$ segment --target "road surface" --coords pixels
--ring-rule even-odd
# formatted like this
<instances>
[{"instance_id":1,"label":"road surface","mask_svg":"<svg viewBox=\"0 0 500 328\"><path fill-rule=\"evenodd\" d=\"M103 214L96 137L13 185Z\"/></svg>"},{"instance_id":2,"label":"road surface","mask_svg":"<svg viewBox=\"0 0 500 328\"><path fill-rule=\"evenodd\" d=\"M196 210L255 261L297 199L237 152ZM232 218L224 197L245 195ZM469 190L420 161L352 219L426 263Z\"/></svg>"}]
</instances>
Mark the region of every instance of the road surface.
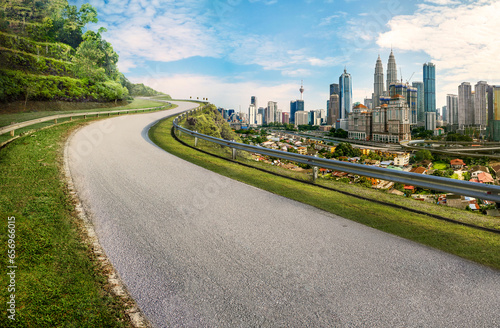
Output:
<instances>
[{"instance_id":1,"label":"road surface","mask_svg":"<svg viewBox=\"0 0 500 328\"><path fill-rule=\"evenodd\" d=\"M151 124L165 115L185 110L196 105L180 102L179 107L170 111L113 118L94 123L78 131L69 141L69 166L79 195L93 222L102 247L141 309L155 327L500 327L500 272L470 262L454 256L375 230L314 208L226 178L177 158L155 146L147 137L147 130Z\"/></svg>"}]
</instances>

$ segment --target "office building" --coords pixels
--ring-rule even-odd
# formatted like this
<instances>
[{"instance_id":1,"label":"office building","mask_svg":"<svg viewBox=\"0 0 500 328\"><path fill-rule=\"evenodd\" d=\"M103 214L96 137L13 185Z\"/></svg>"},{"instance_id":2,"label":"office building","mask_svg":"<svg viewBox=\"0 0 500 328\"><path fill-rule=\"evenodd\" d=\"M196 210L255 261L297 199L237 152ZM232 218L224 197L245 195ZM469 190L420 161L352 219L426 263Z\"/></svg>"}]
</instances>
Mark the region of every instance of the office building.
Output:
<instances>
[{"instance_id":1,"label":"office building","mask_svg":"<svg viewBox=\"0 0 500 328\"><path fill-rule=\"evenodd\" d=\"M256 123L257 109L254 103L249 106L249 114L248 112L249 122L247 122L251 125L255 125Z\"/></svg>"},{"instance_id":2,"label":"office building","mask_svg":"<svg viewBox=\"0 0 500 328\"><path fill-rule=\"evenodd\" d=\"M386 87L388 91L390 89L389 88L392 83L396 83L398 82L397 75L397 67L394 55L392 49L388 60L387 75Z\"/></svg>"},{"instance_id":3,"label":"office building","mask_svg":"<svg viewBox=\"0 0 500 328\"><path fill-rule=\"evenodd\" d=\"M425 121L425 129L428 130L434 131L436 127L435 123L436 121L436 93L435 70L435 65L430 62L423 65L424 95L424 101ZM428 114L432 112L434 114Z\"/></svg>"},{"instance_id":4,"label":"office building","mask_svg":"<svg viewBox=\"0 0 500 328\"><path fill-rule=\"evenodd\" d=\"M277 102L269 101L268 100L268 104L266 114L266 124L268 124L276 122L276 114L278 109L277 106Z\"/></svg>"},{"instance_id":5,"label":"office building","mask_svg":"<svg viewBox=\"0 0 500 328\"><path fill-rule=\"evenodd\" d=\"M454 131L458 129L458 95L448 94L446 99L447 115L447 124L452 128L450 129Z\"/></svg>"},{"instance_id":6,"label":"office building","mask_svg":"<svg viewBox=\"0 0 500 328\"><path fill-rule=\"evenodd\" d=\"M485 127L487 123L487 96L488 86L487 82L483 81L479 81L475 86L474 99L474 125L481 127Z\"/></svg>"},{"instance_id":7,"label":"office building","mask_svg":"<svg viewBox=\"0 0 500 328\"><path fill-rule=\"evenodd\" d=\"M282 112L282 123L285 124L289 124L290 122L290 113L286 112Z\"/></svg>"},{"instance_id":8,"label":"office building","mask_svg":"<svg viewBox=\"0 0 500 328\"><path fill-rule=\"evenodd\" d=\"M308 125L309 123L309 112L303 111L304 110L295 112L295 125Z\"/></svg>"},{"instance_id":9,"label":"office building","mask_svg":"<svg viewBox=\"0 0 500 328\"><path fill-rule=\"evenodd\" d=\"M335 125L336 122L339 117L339 111L340 107L339 102L339 95L334 93L330 95L329 105L328 112L327 121L327 125Z\"/></svg>"},{"instance_id":10,"label":"office building","mask_svg":"<svg viewBox=\"0 0 500 328\"><path fill-rule=\"evenodd\" d=\"M304 111L304 101L302 100L297 100L295 101L291 101L290 104L290 118L291 122L290 123L296 124L295 119L295 113L299 111ZM293 117L293 121L292 119Z\"/></svg>"},{"instance_id":11,"label":"office building","mask_svg":"<svg viewBox=\"0 0 500 328\"><path fill-rule=\"evenodd\" d=\"M488 86L487 98L488 100L487 106L488 110L488 125L487 134L490 141L500 141L500 86Z\"/></svg>"},{"instance_id":12,"label":"office building","mask_svg":"<svg viewBox=\"0 0 500 328\"><path fill-rule=\"evenodd\" d=\"M336 121L340 121L341 126L348 127L347 118L348 113L352 111L352 79L350 74L344 68L344 72L339 78L339 84L340 92L339 103L340 101L339 117ZM344 121L344 123L341 122Z\"/></svg>"},{"instance_id":13,"label":"office building","mask_svg":"<svg viewBox=\"0 0 500 328\"><path fill-rule=\"evenodd\" d=\"M423 82L415 81L416 82L412 82L412 86L417 89L417 106L416 104L417 112L417 125L420 126L424 126L425 119L424 100L424 84Z\"/></svg>"},{"instance_id":14,"label":"office building","mask_svg":"<svg viewBox=\"0 0 500 328\"><path fill-rule=\"evenodd\" d=\"M380 97L382 97L385 93L384 80L383 65L379 54L377 61L376 62L374 77L374 92L372 96L372 100L373 108L377 107L381 105L380 101Z\"/></svg>"},{"instance_id":15,"label":"office building","mask_svg":"<svg viewBox=\"0 0 500 328\"><path fill-rule=\"evenodd\" d=\"M472 106L472 90L470 82L463 82L458 88L458 128L462 129L466 126L470 126L474 124L474 110Z\"/></svg>"}]
</instances>

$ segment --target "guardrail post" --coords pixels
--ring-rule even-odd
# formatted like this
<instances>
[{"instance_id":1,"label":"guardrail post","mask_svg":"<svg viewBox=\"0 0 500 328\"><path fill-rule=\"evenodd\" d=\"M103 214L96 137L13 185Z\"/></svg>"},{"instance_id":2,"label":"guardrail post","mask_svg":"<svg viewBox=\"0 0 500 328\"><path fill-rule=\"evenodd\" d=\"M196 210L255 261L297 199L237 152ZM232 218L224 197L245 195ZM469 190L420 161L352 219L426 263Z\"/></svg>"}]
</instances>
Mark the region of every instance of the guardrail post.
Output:
<instances>
[{"instance_id":1,"label":"guardrail post","mask_svg":"<svg viewBox=\"0 0 500 328\"><path fill-rule=\"evenodd\" d=\"M87 117L87 115L84 115L84 119L88 118Z\"/></svg>"},{"instance_id":2,"label":"guardrail post","mask_svg":"<svg viewBox=\"0 0 500 328\"><path fill-rule=\"evenodd\" d=\"M319 167L315 166L313 168L313 182L317 182L316 181L318 177L318 168Z\"/></svg>"},{"instance_id":3,"label":"guardrail post","mask_svg":"<svg viewBox=\"0 0 500 328\"><path fill-rule=\"evenodd\" d=\"M236 160L237 150L236 148L231 148L232 150L232 160Z\"/></svg>"},{"instance_id":4,"label":"guardrail post","mask_svg":"<svg viewBox=\"0 0 500 328\"><path fill-rule=\"evenodd\" d=\"M10 136L12 136L12 138L15 134L15 130L13 130L10 132Z\"/></svg>"},{"instance_id":5,"label":"guardrail post","mask_svg":"<svg viewBox=\"0 0 500 328\"><path fill-rule=\"evenodd\" d=\"M99 118L99 113L97 113L96 117Z\"/></svg>"},{"instance_id":6,"label":"guardrail post","mask_svg":"<svg viewBox=\"0 0 500 328\"><path fill-rule=\"evenodd\" d=\"M198 142L198 138L196 135L194 141L194 146L197 147ZM199 131L195 131L196 133Z\"/></svg>"},{"instance_id":7,"label":"guardrail post","mask_svg":"<svg viewBox=\"0 0 500 328\"><path fill-rule=\"evenodd\" d=\"M54 119L54 124L57 124L57 119L58 118Z\"/></svg>"},{"instance_id":8,"label":"guardrail post","mask_svg":"<svg viewBox=\"0 0 500 328\"><path fill-rule=\"evenodd\" d=\"M70 121L72 121L72 117L70 117Z\"/></svg>"}]
</instances>

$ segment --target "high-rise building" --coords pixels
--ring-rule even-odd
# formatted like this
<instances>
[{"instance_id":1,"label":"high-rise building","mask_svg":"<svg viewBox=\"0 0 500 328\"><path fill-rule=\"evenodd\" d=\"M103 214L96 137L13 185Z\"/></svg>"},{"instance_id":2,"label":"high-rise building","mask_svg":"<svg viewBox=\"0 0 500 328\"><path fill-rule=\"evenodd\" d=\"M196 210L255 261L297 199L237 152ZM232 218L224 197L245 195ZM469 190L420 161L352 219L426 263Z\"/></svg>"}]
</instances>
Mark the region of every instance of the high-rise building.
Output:
<instances>
[{"instance_id":1,"label":"high-rise building","mask_svg":"<svg viewBox=\"0 0 500 328\"><path fill-rule=\"evenodd\" d=\"M434 131L436 127L435 124L436 119L435 115L436 107L436 95L435 72L435 65L430 62L424 64L423 67L424 91L424 101L425 121L425 129ZM434 114L427 114L432 113Z\"/></svg>"},{"instance_id":2,"label":"high-rise building","mask_svg":"<svg viewBox=\"0 0 500 328\"><path fill-rule=\"evenodd\" d=\"M249 122L247 122L251 125L255 125L256 123L257 109L254 103L249 106Z\"/></svg>"},{"instance_id":3,"label":"high-rise building","mask_svg":"<svg viewBox=\"0 0 500 328\"><path fill-rule=\"evenodd\" d=\"M258 108L257 99L257 97L255 96L251 96L251 102L250 104L255 106L255 108Z\"/></svg>"},{"instance_id":4,"label":"high-rise building","mask_svg":"<svg viewBox=\"0 0 500 328\"><path fill-rule=\"evenodd\" d=\"M266 121L266 124L268 124L276 122L276 113L278 108L277 107L277 102L269 101L268 101Z\"/></svg>"},{"instance_id":5,"label":"high-rise building","mask_svg":"<svg viewBox=\"0 0 500 328\"><path fill-rule=\"evenodd\" d=\"M277 109L276 111L275 118L275 122L281 124L282 122L282 109Z\"/></svg>"},{"instance_id":6,"label":"high-rise building","mask_svg":"<svg viewBox=\"0 0 500 328\"><path fill-rule=\"evenodd\" d=\"M295 125L308 125L309 123L309 112L303 111L298 111L296 112L295 113Z\"/></svg>"},{"instance_id":7,"label":"high-rise building","mask_svg":"<svg viewBox=\"0 0 500 328\"><path fill-rule=\"evenodd\" d=\"M329 106L328 110L327 125L334 125L339 117L339 107L340 109L339 100L339 95L334 93L330 95Z\"/></svg>"},{"instance_id":8,"label":"high-rise building","mask_svg":"<svg viewBox=\"0 0 500 328\"><path fill-rule=\"evenodd\" d=\"M412 86L417 89L417 125L422 126L424 126L425 119L424 100L424 83L422 82L414 81L416 82L412 82Z\"/></svg>"},{"instance_id":9,"label":"high-rise building","mask_svg":"<svg viewBox=\"0 0 500 328\"><path fill-rule=\"evenodd\" d=\"M392 49L391 50L391 51L388 62L387 73L387 77L386 88L388 91L391 83L396 83L398 82L397 75L397 67L394 55Z\"/></svg>"},{"instance_id":10,"label":"high-rise building","mask_svg":"<svg viewBox=\"0 0 500 328\"><path fill-rule=\"evenodd\" d=\"M447 121L447 106L443 106L441 109L441 120L445 122Z\"/></svg>"},{"instance_id":11,"label":"high-rise building","mask_svg":"<svg viewBox=\"0 0 500 328\"><path fill-rule=\"evenodd\" d=\"M298 111L304 111L304 100L297 100L295 101L291 101L290 104L290 123L292 123L296 124L295 119L295 113ZM293 120L292 122L292 118L293 116Z\"/></svg>"},{"instance_id":12,"label":"high-rise building","mask_svg":"<svg viewBox=\"0 0 500 328\"><path fill-rule=\"evenodd\" d=\"M379 54L376 64L374 76L374 92L372 96L372 98L373 108L377 107L381 105L380 101L380 97L384 95L385 89L384 84L384 80L383 65Z\"/></svg>"},{"instance_id":13,"label":"high-rise building","mask_svg":"<svg viewBox=\"0 0 500 328\"><path fill-rule=\"evenodd\" d=\"M493 86L489 85L487 94L488 102L487 106L488 108L488 138L492 141L500 141L500 86Z\"/></svg>"},{"instance_id":14,"label":"high-rise building","mask_svg":"<svg viewBox=\"0 0 500 328\"><path fill-rule=\"evenodd\" d=\"M469 126L474 124L474 110L471 106L472 102L472 90L470 82L463 82L458 88L458 128L461 129L465 126Z\"/></svg>"},{"instance_id":15,"label":"high-rise building","mask_svg":"<svg viewBox=\"0 0 500 328\"><path fill-rule=\"evenodd\" d=\"M337 96L340 92L339 84L333 83L335 84L330 84L330 90L329 95L333 94L337 94Z\"/></svg>"},{"instance_id":16,"label":"high-rise building","mask_svg":"<svg viewBox=\"0 0 500 328\"><path fill-rule=\"evenodd\" d=\"M352 109L352 79L350 74L344 68L344 73L339 77L339 81L340 95L339 99L340 103L339 118L341 120L347 120L347 115Z\"/></svg>"},{"instance_id":17,"label":"high-rise building","mask_svg":"<svg viewBox=\"0 0 500 328\"><path fill-rule=\"evenodd\" d=\"M285 124L289 124L290 122L290 113L286 112L282 112L282 123Z\"/></svg>"},{"instance_id":18,"label":"high-rise building","mask_svg":"<svg viewBox=\"0 0 500 328\"><path fill-rule=\"evenodd\" d=\"M487 96L488 86L487 82L483 81L479 81L475 86L474 105L474 122L476 126L486 127L487 122Z\"/></svg>"},{"instance_id":19,"label":"high-rise building","mask_svg":"<svg viewBox=\"0 0 500 328\"><path fill-rule=\"evenodd\" d=\"M450 128L455 131L458 127L458 95L448 94L446 100L447 114L447 118L446 116L447 124L452 127Z\"/></svg>"}]
</instances>

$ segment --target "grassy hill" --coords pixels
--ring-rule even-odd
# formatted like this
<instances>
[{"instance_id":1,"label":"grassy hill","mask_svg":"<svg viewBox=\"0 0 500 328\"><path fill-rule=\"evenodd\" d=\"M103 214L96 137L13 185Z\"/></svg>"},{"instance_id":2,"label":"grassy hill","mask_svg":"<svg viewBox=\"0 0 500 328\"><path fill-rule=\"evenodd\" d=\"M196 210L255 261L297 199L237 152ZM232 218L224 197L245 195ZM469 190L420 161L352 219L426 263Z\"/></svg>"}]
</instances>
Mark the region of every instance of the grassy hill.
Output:
<instances>
[{"instance_id":1,"label":"grassy hill","mask_svg":"<svg viewBox=\"0 0 500 328\"><path fill-rule=\"evenodd\" d=\"M117 68L118 56L110 44L102 38L105 30L83 32L86 25L91 22L97 23L97 12L91 5L85 4L79 9L75 6L69 6L67 0L0 0L0 108L7 108L7 103L24 102L25 109L28 101L102 102L115 102L128 99L132 96L149 96L162 94L141 84L132 84Z\"/></svg>"}]
</instances>

